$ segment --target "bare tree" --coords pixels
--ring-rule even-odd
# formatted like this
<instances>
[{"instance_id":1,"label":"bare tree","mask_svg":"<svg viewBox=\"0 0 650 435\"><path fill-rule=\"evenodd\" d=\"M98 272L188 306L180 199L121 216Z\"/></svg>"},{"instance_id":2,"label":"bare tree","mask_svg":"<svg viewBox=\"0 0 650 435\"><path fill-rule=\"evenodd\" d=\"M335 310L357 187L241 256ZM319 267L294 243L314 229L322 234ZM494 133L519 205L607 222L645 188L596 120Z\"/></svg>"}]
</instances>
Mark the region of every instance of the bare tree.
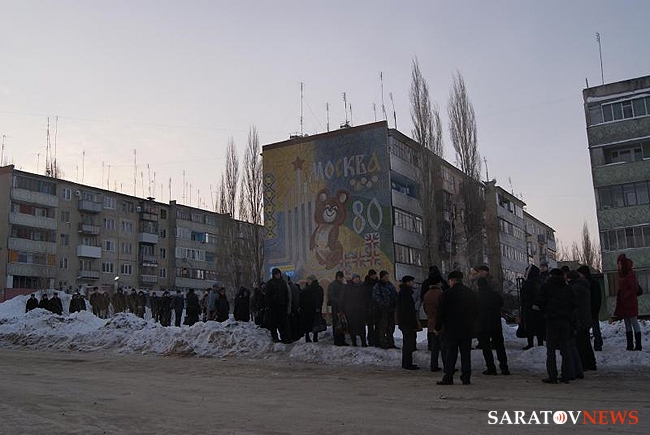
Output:
<instances>
[{"instance_id":1,"label":"bare tree","mask_svg":"<svg viewBox=\"0 0 650 435\"><path fill-rule=\"evenodd\" d=\"M578 261L579 263L584 264L597 271L601 270L601 256L598 244L594 241L592 241L586 221L584 221L582 230L580 242L574 241L572 244L570 260Z\"/></svg>"},{"instance_id":2,"label":"bare tree","mask_svg":"<svg viewBox=\"0 0 650 435\"><path fill-rule=\"evenodd\" d=\"M226 151L225 182L223 186L225 191L225 198L226 202L225 207L226 212L230 214L233 219L237 216L235 215L236 209L236 203L239 179L239 160L233 138L230 137Z\"/></svg>"},{"instance_id":3,"label":"bare tree","mask_svg":"<svg viewBox=\"0 0 650 435\"><path fill-rule=\"evenodd\" d=\"M225 180L225 176L222 172L221 181L218 187L218 209L219 213L224 214L228 214L229 210L227 202L227 196L226 192L227 192Z\"/></svg>"},{"instance_id":4,"label":"bare tree","mask_svg":"<svg viewBox=\"0 0 650 435\"><path fill-rule=\"evenodd\" d=\"M411 118L414 128L412 131L413 138L424 147L440 157L443 157L443 153L442 130L438 106L431 103L428 85L420 70L417 56L412 61L411 85L410 92Z\"/></svg>"},{"instance_id":5,"label":"bare tree","mask_svg":"<svg viewBox=\"0 0 650 435\"><path fill-rule=\"evenodd\" d=\"M251 126L249 130L247 147L244 157L242 196L242 202L243 212L239 212L243 219L245 219L253 225L246 225L247 232L245 237L250 245L250 250L253 266L253 275L256 281L260 280L263 264L263 238L261 232L261 227L263 219L263 172L259 137L255 126Z\"/></svg>"},{"instance_id":6,"label":"bare tree","mask_svg":"<svg viewBox=\"0 0 650 435\"><path fill-rule=\"evenodd\" d=\"M435 191L435 185L440 173L440 158L443 152L442 139L442 132L439 113L437 106L431 107L428 85L420 70L417 56L412 61L411 85L410 92L411 116L413 125L412 136L421 147L420 165L423 196L421 202L422 209L424 249L428 265L439 264L438 249L439 251L437 224L439 217L434 195Z\"/></svg>"},{"instance_id":7,"label":"bare tree","mask_svg":"<svg viewBox=\"0 0 650 435\"><path fill-rule=\"evenodd\" d=\"M460 169L469 177L460 185L460 193L463 206L463 214L462 219L464 234L462 246L469 264L478 264L483 262L483 254L485 243L485 203L483 186L480 181L481 167L480 155L477 146L477 132L475 114L472 104L468 97L464 79L458 71L454 76L447 109L450 121L450 135Z\"/></svg>"},{"instance_id":8,"label":"bare tree","mask_svg":"<svg viewBox=\"0 0 650 435\"><path fill-rule=\"evenodd\" d=\"M448 113L450 121L450 136L460 168L467 175L476 180L480 180L481 168L481 161L477 146L477 132L475 114L472 104L468 96L464 80L459 71L453 76L453 82L448 105Z\"/></svg>"}]
</instances>

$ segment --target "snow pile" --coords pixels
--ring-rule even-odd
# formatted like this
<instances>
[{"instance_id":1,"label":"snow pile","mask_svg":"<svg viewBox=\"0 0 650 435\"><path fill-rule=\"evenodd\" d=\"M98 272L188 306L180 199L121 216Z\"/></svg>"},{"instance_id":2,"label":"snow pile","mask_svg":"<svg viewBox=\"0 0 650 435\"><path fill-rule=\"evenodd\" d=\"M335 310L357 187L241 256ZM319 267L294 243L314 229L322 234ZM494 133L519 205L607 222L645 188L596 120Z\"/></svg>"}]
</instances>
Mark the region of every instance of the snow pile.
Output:
<instances>
[{"instance_id":1,"label":"snow pile","mask_svg":"<svg viewBox=\"0 0 650 435\"><path fill-rule=\"evenodd\" d=\"M134 353L222 358L227 357L242 357L260 359L273 359L282 358L296 361L338 365L401 367L401 351L356 347L337 347L332 345L333 339L330 329L320 335L319 343L306 343L302 340L292 344L272 343L269 332L251 323L237 322L231 319L223 323L213 322L200 322L192 326L165 327L148 319L142 319L128 313L121 313L109 319L98 319L90 310L61 316L40 309L24 313L27 296L18 296L0 305L0 346L62 351ZM596 353L599 369L650 366L650 352L624 352L626 340L623 322L610 323L600 322L604 341L604 351ZM527 370L545 371L546 348L537 346L524 352L525 339L516 338L516 326L504 324L503 328L510 368L514 371ZM414 353L414 362L427 369L429 365L426 330L417 334L417 346L419 351ZM472 351L472 363L475 371L482 371L485 363L481 351ZM650 322L641 321L645 347L650 349ZM70 295L61 294L65 314L70 300ZM401 334L398 329L395 334L396 344L401 347Z\"/></svg>"}]
</instances>

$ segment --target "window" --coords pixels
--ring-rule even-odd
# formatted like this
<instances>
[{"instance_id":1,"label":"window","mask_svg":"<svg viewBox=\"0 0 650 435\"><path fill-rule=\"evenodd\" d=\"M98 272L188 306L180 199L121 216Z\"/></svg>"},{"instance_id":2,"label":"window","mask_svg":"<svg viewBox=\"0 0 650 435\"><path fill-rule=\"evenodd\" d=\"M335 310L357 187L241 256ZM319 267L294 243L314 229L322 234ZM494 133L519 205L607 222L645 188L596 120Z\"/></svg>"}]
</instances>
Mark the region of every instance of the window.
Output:
<instances>
[{"instance_id":1,"label":"window","mask_svg":"<svg viewBox=\"0 0 650 435\"><path fill-rule=\"evenodd\" d=\"M104 251L111 252L115 252L115 249L116 245L114 240L107 239L109 240L103 240L103 247Z\"/></svg>"},{"instance_id":2,"label":"window","mask_svg":"<svg viewBox=\"0 0 650 435\"><path fill-rule=\"evenodd\" d=\"M70 221L70 212L68 211L63 211L62 209L61 214L61 222L64 223L69 223Z\"/></svg>"},{"instance_id":3,"label":"window","mask_svg":"<svg viewBox=\"0 0 650 435\"><path fill-rule=\"evenodd\" d=\"M160 218L163 219L167 219L167 211L163 209L161 209L160 212Z\"/></svg>"},{"instance_id":4,"label":"window","mask_svg":"<svg viewBox=\"0 0 650 435\"><path fill-rule=\"evenodd\" d=\"M67 188L63 188L62 190L61 188L61 197L63 200L70 201L71 199L71 189Z\"/></svg>"},{"instance_id":5,"label":"window","mask_svg":"<svg viewBox=\"0 0 650 435\"><path fill-rule=\"evenodd\" d=\"M420 266L422 265L422 251L418 249L399 244L395 244L395 261L400 263L409 264Z\"/></svg>"},{"instance_id":6,"label":"window","mask_svg":"<svg viewBox=\"0 0 650 435\"><path fill-rule=\"evenodd\" d=\"M601 248L607 252L628 249L643 248L650 247L650 225L639 226L605 231L600 232Z\"/></svg>"},{"instance_id":7,"label":"window","mask_svg":"<svg viewBox=\"0 0 650 435\"><path fill-rule=\"evenodd\" d=\"M132 243L130 242L122 242L121 245L121 253L124 254L128 255L132 254Z\"/></svg>"},{"instance_id":8,"label":"window","mask_svg":"<svg viewBox=\"0 0 650 435\"><path fill-rule=\"evenodd\" d=\"M105 273L114 273L114 263L110 261L104 261L106 262L102 262L102 272Z\"/></svg>"},{"instance_id":9,"label":"window","mask_svg":"<svg viewBox=\"0 0 650 435\"><path fill-rule=\"evenodd\" d=\"M120 266L120 273L123 275L132 275L133 269L133 264L123 263Z\"/></svg>"},{"instance_id":10,"label":"window","mask_svg":"<svg viewBox=\"0 0 650 435\"><path fill-rule=\"evenodd\" d=\"M116 209L116 202L117 204L116 198L107 196L104 196L104 202L103 207L106 209L112 209L112 210Z\"/></svg>"},{"instance_id":11,"label":"window","mask_svg":"<svg viewBox=\"0 0 650 435\"><path fill-rule=\"evenodd\" d=\"M390 153L416 166L419 165L418 152L406 144L399 141L391 136L390 141Z\"/></svg>"},{"instance_id":12,"label":"window","mask_svg":"<svg viewBox=\"0 0 650 435\"><path fill-rule=\"evenodd\" d=\"M69 235L67 234L60 234L61 244L61 246L69 246Z\"/></svg>"},{"instance_id":13,"label":"window","mask_svg":"<svg viewBox=\"0 0 650 435\"><path fill-rule=\"evenodd\" d=\"M600 210L640 205L644 205L649 203L649 187L647 181L643 181L635 183L603 187L598 189L599 208Z\"/></svg>"},{"instance_id":14,"label":"window","mask_svg":"<svg viewBox=\"0 0 650 435\"><path fill-rule=\"evenodd\" d=\"M68 269L68 258L60 258L59 261L59 268L62 269Z\"/></svg>"},{"instance_id":15,"label":"window","mask_svg":"<svg viewBox=\"0 0 650 435\"><path fill-rule=\"evenodd\" d=\"M14 187L20 189L52 195L56 195L56 183L17 175L14 178Z\"/></svg>"},{"instance_id":16,"label":"window","mask_svg":"<svg viewBox=\"0 0 650 435\"><path fill-rule=\"evenodd\" d=\"M650 114L650 97L639 97L607 104L589 106L589 125L595 125L607 122L644 116Z\"/></svg>"},{"instance_id":17,"label":"window","mask_svg":"<svg viewBox=\"0 0 650 435\"><path fill-rule=\"evenodd\" d=\"M159 271L159 277L162 278L166 278L166 269L164 268L160 268Z\"/></svg>"},{"instance_id":18,"label":"window","mask_svg":"<svg viewBox=\"0 0 650 435\"><path fill-rule=\"evenodd\" d=\"M121 223L121 232L125 234L133 234L134 230L133 222L129 221L122 220Z\"/></svg>"},{"instance_id":19,"label":"window","mask_svg":"<svg viewBox=\"0 0 650 435\"><path fill-rule=\"evenodd\" d=\"M604 152L605 164L620 163L629 163L643 160L645 158L650 158L650 141L637 143L621 146L605 147Z\"/></svg>"},{"instance_id":20,"label":"window","mask_svg":"<svg viewBox=\"0 0 650 435\"><path fill-rule=\"evenodd\" d=\"M166 255L166 248L160 248L160 257L161 259L165 259L167 258Z\"/></svg>"},{"instance_id":21,"label":"window","mask_svg":"<svg viewBox=\"0 0 650 435\"><path fill-rule=\"evenodd\" d=\"M160 230L159 234L160 238L166 238L167 236L167 230L165 229L160 229Z\"/></svg>"},{"instance_id":22,"label":"window","mask_svg":"<svg viewBox=\"0 0 650 435\"><path fill-rule=\"evenodd\" d=\"M109 231L114 231L115 229L115 219L109 218L104 218L104 228Z\"/></svg>"},{"instance_id":23,"label":"window","mask_svg":"<svg viewBox=\"0 0 650 435\"><path fill-rule=\"evenodd\" d=\"M128 201L123 201L122 204L122 212L125 213L132 213L134 210L134 205L132 202Z\"/></svg>"},{"instance_id":24,"label":"window","mask_svg":"<svg viewBox=\"0 0 650 435\"><path fill-rule=\"evenodd\" d=\"M394 225L406 229L407 231L414 232L419 234L423 234L423 227L422 218L420 217L402 210L395 208L394 211Z\"/></svg>"}]
</instances>

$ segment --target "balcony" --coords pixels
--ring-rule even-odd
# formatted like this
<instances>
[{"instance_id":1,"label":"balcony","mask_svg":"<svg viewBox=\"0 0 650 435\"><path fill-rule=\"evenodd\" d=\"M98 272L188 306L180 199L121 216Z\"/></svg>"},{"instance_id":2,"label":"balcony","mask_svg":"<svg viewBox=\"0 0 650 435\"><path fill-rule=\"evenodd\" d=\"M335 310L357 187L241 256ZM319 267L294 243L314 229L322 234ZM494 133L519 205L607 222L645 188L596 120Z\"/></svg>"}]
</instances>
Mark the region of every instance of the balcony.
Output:
<instances>
[{"instance_id":1,"label":"balcony","mask_svg":"<svg viewBox=\"0 0 650 435\"><path fill-rule=\"evenodd\" d=\"M152 275L140 275L140 283L143 284L149 284L149 285L153 284L157 284L158 280L158 276Z\"/></svg>"},{"instance_id":2,"label":"balcony","mask_svg":"<svg viewBox=\"0 0 650 435\"><path fill-rule=\"evenodd\" d=\"M85 270L79 270L78 273L78 277L79 279L83 279L98 280L100 276L100 272L99 271Z\"/></svg>"},{"instance_id":3,"label":"balcony","mask_svg":"<svg viewBox=\"0 0 650 435\"><path fill-rule=\"evenodd\" d=\"M157 259L155 255L149 255L141 254L140 257L140 264L144 266L157 267L158 263Z\"/></svg>"},{"instance_id":4,"label":"balcony","mask_svg":"<svg viewBox=\"0 0 650 435\"><path fill-rule=\"evenodd\" d=\"M158 235L156 234L142 232L138 234L138 242L140 243L153 244L157 244L158 242Z\"/></svg>"},{"instance_id":5,"label":"balcony","mask_svg":"<svg viewBox=\"0 0 650 435\"><path fill-rule=\"evenodd\" d=\"M35 228L53 230L57 230L57 223L56 219L13 212L11 212L9 216L9 223L12 224L25 226Z\"/></svg>"},{"instance_id":6,"label":"balcony","mask_svg":"<svg viewBox=\"0 0 650 435\"><path fill-rule=\"evenodd\" d=\"M90 246L86 245L78 245L77 248L77 257L93 258L97 259L101 258L101 254L102 250L101 247Z\"/></svg>"},{"instance_id":7,"label":"balcony","mask_svg":"<svg viewBox=\"0 0 650 435\"><path fill-rule=\"evenodd\" d=\"M38 264L20 263L7 263L7 274L15 276L27 276L38 277L51 278L55 277L56 268L53 266L42 265Z\"/></svg>"},{"instance_id":8,"label":"balcony","mask_svg":"<svg viewBox=\"0 0 650 435\"><path fill-rule=\"evenodd\" d=\"M59 200L57 196L32 191L18 188L13 188L11 191L11 197L17 201L22 202L51 207L58 207Z\"/></svg>"},{"instance_id":9,"label":"balcony","mask_svg":"<svg viewBox=\"0 0 650 435\"><path fill-rule=\"evenodd\" d=\"M414 213L420 215L422 214L422 209L419 200L393 189L392 191L392 205L403 210Z\"/></svg>"},{"instance_id":10,"label":"balcony","mask_svg":"<svg viewBox=\"0 0 650 435\"><path fill-rule=\"evenodd\" d=\"M50 254L56 254L56 244L52 243L27 239L16 238L10 237L8 240L8 249L13 250L29 252L43 253Z\"/></svg>"},{"instance_id":11,"label":"balcony","mask_svg":"<svg viewBox=\"0 0 650 435\"><path fill-rule=\"evenodd\" d=\"M78 226L78 232L84 234L99 235L100 233L100 227L95 225L79 223Z\"/></svg>"},{"instance_id":12,"label":"balcony","mask_svg":"<svg viewBox=\"0 0 650 435\"><path fill-rule=\"evenodd\" d=\"M81 200L80 198L78 205L78 210L81 211L89 212L94 213L98 213L102 211L102 204L100 203L95 202L86 200Z\"/></svg>"}]
</instances>

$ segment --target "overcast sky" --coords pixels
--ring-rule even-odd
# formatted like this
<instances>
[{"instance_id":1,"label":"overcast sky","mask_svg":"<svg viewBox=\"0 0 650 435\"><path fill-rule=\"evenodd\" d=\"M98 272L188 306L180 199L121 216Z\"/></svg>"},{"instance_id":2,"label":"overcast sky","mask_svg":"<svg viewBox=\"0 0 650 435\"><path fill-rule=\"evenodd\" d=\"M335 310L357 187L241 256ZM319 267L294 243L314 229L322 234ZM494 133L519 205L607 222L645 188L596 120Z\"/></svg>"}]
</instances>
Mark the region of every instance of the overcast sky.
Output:
<instances>
[{"instance_id":1,"label":"overcast sky","mask_svg":"<svg viewBox=\"0 0 650 435\"><path fill-rule=\"evenodd\" d=\"M172 177L172 199L182 200L184 169L192 190L192 206L198 206L197 197L210 208L210 184L214 191L222 172L226 144L232 136L242 156L248 128L256 124L263 144L284 140L300 129L300 82L304 82L304 133L313 134L326 131L326 101L330 104L331 130L345 120L341 92L347 92L354 126L374 121L373 102L381 119L381 95L379 73L383 70L386 108L394 127L389 93L393 93L398 129L410 136L409 91L411 61L415 55L441 112L445 130L445 158L456 162L449 138L446 108L453 72L462 72L477 116L479 152L487 159L490 179L522 196L529 212L551 225L565 246L578 238L584 220L596 236L595 205L590 173L581 93L587 78L592 86L601 83L596 31L602 35L605 82L618 81L648 74L648 1L420 1L255 1L3 1L0 39L0 134L6 135L5 161L27 171L44 172L47 116L58 119L57 159L67 179L110 188L133 194L133 150L137 148L137 195L149 194L148 180L156 177L155 198L167 202Z\"/></svg>"}]
</instances>

